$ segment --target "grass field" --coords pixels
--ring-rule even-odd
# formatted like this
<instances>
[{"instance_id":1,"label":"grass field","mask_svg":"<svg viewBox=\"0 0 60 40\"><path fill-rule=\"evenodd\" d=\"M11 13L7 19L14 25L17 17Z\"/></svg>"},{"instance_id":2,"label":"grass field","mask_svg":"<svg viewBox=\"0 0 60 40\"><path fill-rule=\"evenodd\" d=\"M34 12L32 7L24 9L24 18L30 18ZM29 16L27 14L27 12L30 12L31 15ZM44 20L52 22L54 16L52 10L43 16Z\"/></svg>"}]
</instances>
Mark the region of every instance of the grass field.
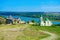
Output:
<instances>
[{"instance_id":1,"label":"grass field","mask_svg":"<svg viewBox=\"0 0 60 40\"><path fill-rule=\"evenodd\" d=\"M45 27L37 26L32 26L31 24L30 28L38 30L42 30L50 32L55 34L58 35L58 39L56 40L60 40L60 26L52 26L48 27L44 26Z\"/></svg>"},{"instance_id":2,"label":"grass field","mask_svg":"<svg viewBox=\"0 0 60 40\"><path fill-rule=\"evenodd\" d=\"M0 25L0 40L39 40L43 38L50 36L49 35L39 31L35 29L31 29L30 26L31 25L21 24L12 25L8 24L9 25L5 24L7 25L2 24L4 25ZM24 27L25 27L25 28L24 29ZM22 31L22 29L23 29L23 30Z\"/></svg>"},{"instance_id":3,"label":"grass field","mask_svg":"<svg viewBox=\"0 0 60 40\"><path fill-rule=\"evenodd\" d=\"M50 32L55 34L58 35L58 39L56 40L60 40L60 26L52 26L48 27L44 26L44 27L39 26L35 26L26 24L19 24L13 25L7 24L3 24L1 25L0 26L0 40L39 40L43 38L50 36L49 35L41 32L38 30L42 30ZM27 26L26 27L26 25L27 25ZM27 28L24 28L25 27ZM19 30L18 31L18 29L19 29ZM21 29L21 30L20 31L20 29ZM23 29L23 30L22 31L22 29Z\"/></svg>"}]
</instances>

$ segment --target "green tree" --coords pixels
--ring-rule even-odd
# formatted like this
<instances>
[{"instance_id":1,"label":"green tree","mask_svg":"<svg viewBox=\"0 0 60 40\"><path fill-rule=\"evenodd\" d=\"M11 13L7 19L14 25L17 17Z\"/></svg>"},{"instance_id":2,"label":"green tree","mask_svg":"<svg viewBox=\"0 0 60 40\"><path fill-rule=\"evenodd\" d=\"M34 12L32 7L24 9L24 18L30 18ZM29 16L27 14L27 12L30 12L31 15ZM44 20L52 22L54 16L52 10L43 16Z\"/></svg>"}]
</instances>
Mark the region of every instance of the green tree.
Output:
<instances>
[{"instance_id":1,"label":"green tree","mask_svg":"<svg viewBox=\"0 0 60 40\"><path fill-rule=\"evenodd\" d=\"M29 21L26 22L29 24Z\"/></svg>"},{"instance_id":2,"label":"green tree","mask_svg":"<svg viewBox=\"0 0 60 40\"><path fill-rule=\"evenodd\" d=\"M35 19L31 20L32 23L36 22L33 20Z\"/></svg>"}]
</instances>

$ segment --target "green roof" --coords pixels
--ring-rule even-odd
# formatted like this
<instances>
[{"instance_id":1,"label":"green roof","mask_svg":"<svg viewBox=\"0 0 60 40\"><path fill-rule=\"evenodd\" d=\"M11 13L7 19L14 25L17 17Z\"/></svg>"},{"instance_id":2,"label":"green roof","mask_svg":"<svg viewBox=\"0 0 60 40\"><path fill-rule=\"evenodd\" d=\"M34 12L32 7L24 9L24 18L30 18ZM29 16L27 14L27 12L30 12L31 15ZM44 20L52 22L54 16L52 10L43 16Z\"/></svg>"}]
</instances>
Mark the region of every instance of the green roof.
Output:
<instances>
[{"instance_id":1,"label":"green roof","mask_svg":"<svg viewBox=\"0 0 60 40\"><path fill-rule=\"evenodd\" d=\"M44 18L44 21L47 21L48 19L49 18Z\"/></svg>"}]
</instances>

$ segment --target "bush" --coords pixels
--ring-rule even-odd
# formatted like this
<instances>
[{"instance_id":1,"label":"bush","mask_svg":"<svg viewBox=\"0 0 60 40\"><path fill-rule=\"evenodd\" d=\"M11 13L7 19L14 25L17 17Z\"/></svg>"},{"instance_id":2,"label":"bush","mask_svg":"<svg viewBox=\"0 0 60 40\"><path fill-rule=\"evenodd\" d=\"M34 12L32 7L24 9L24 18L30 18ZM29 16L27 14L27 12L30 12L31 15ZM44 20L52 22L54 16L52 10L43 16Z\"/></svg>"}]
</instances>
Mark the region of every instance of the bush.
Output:
<instances>
[{"instance_id":1,"label":"bush","mask_svg":"<svg viewBox=\"0 0 60 40\"><path fill-rule=\"evenodd\" d=\"M34 23L36 21L32 20L30 21Z\"/></svg>"},{"instance_id":2,"label":"bush","mask_svg":"<svg viewBox=\"0 0 60 40\"><path fill-rule=\"evenodd\" d=\"M36 23L31 26L40 26Z\"/></svg>"},{"instance_id":3,"label":"bush","mask_svg":"<svg viewBox=\"0 0 60 40\"><path fill-rule=\"evenodd\" d=\"M3 23L1 22L0 22L1 25Z\"/></svg>"},{"instance_id":4,"label":"bush","mask_svg":"<svg viewBox=\"0 0 60 40\"><path fill-rule=\"evenodd\" d=\"M60 26L60 24L56 24L58 25L54 25L56 26Z\"/></svg>"},{"instance_id":5,"label":"bush","mask_svg":"<svg viewBox=\"0 0 60 40\"><path fill-rule=\"evenodd\" d=\"M29 21L26 22L29 24Z\"/></svg>"},{"instance_id":6,"label":"bush","mask_svg":"<svg viewBox=\"0 0 60 40\"><path fill-rule=\"evenodd\" d=\"M0 24L5 24L5 20L6 21L4 18L0 17Z\"/></svg>"}]
</instances>

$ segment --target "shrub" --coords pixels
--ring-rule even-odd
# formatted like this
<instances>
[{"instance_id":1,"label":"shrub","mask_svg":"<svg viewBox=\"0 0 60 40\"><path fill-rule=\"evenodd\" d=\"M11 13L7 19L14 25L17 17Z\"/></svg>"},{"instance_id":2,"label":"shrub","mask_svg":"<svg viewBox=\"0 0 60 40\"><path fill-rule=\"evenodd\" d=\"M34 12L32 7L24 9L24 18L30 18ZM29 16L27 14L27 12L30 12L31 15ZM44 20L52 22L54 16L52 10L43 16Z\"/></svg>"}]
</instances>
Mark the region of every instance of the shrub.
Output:
<instances>
[{"instance_id":1,"label":"shrub","mask_svg":"<svg viewBox=\"0 0 60 40\"><path fill-rule=\"evenodd\" d=\"M34 23L36 21L32 20L30 21Z\"/></svg>"},{"instance_id":2,"label":"shrub","mask_svg":"<svg viewBox=\"0 0 60 40\"><path fill-rule=\"evenodd\" d=\"M5 24L5 20L6 21L4 18L0 17L0 24Z\"/></svg>"}]
</instances>

